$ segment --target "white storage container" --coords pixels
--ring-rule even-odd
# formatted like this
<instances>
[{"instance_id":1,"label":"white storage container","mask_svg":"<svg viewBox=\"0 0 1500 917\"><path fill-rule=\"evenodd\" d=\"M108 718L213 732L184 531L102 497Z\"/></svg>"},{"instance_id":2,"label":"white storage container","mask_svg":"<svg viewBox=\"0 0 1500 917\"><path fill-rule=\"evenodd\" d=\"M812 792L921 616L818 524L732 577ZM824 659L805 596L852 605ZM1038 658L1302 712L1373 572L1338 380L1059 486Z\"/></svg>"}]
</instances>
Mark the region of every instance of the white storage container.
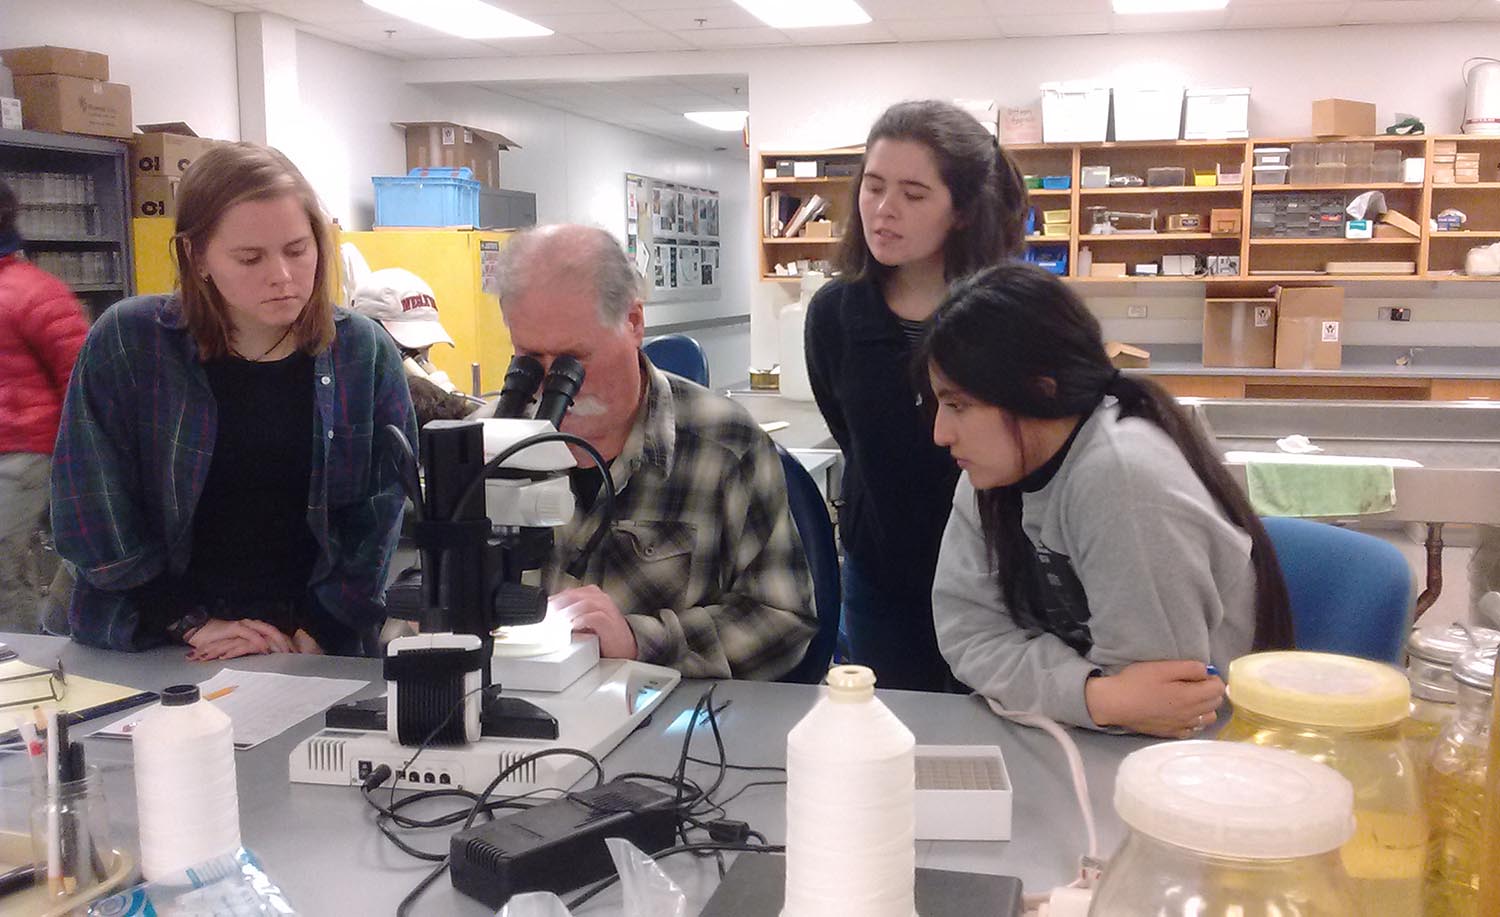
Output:
<instances>
[{"instance_id":1,"label":"white storage container","mask_svg":"<svg viewBox=\"0 0 1500 917\"><path fill-rule=\"evenodd\" d=\"M1117 86L1113 88L1114 140L1119 141L1175 140L1180 138L1184 92L1184 87L1179 86Z\"/></svg>"},{"instance_id":2,"label":"white storage container","mask_svg":"<svg viewBox=\"0 0 1500 917\"><path fill-rule=\"evenodd\" d=\"M1108 86L1082 81L1044 83L1041 87L1043 112L1043 138L1045 143L1102 142L1107 138L1109 115L1110 90Z\"/></svg>"},{"instance_id":3,"label":"white storage container","mask_svg":"<svg viewBox=\"0 0 1500 917\"><path fill-rule=\"evenodd\" d=\"M1249 88L1187 90L1186 94L1183 138L1188 139L1231 139L1248 137L1248 111L1250 92Z\"/></svg>"}]
</instances>

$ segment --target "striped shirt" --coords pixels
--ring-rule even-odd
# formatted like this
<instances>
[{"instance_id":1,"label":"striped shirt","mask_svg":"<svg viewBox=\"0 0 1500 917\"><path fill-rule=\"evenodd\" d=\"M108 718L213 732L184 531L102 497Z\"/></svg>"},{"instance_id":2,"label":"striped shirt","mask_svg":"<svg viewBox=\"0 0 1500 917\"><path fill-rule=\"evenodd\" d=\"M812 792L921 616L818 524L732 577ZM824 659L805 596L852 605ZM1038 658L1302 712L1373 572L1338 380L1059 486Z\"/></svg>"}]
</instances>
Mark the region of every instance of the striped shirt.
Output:
<instances>
[{"instance_id":1,"label":"striped shirt","mask_svg":"<svg viewBox=\"0 0 1500 917\"><path fill-rule=\"evenodd\" d=\"M647 386L641 410L621 454L609 466L619 492L610 531L576 580L565 573L600 523L605 502L602 497L557 532L553 556L542 576L549 593L586 583L599 586L625 614L636 638L640 660L676 668L689 677L776 678L799 662L817 626L809 568L789 509L783 470L772 442L739 404L653 367L642 355Z\"/></svg>"},{"instance_id":2,"label":"striped shirt","mask_svg":"<svg viewBox=\"0 0 1500 917\"><path fill-rule=\"evenodd\" d=\"M140 651L165 641L164 583L184 577L191 553L194 512L212 462L217 426L217 405L176 297L140 296L114 305L95 323L79 355L66 396L53 464L52 519L59 554L79 569L69 614L73 637L86 645ZM405 499L378 432L392 423L415 444L418 430L395 344L371 320L337 309L334 344L313 358L313 459L306 518L319 547L308 588L312 616L308 628L328 652L355 652L384 620L384 586Z\"/></svg>"}]
</instances>

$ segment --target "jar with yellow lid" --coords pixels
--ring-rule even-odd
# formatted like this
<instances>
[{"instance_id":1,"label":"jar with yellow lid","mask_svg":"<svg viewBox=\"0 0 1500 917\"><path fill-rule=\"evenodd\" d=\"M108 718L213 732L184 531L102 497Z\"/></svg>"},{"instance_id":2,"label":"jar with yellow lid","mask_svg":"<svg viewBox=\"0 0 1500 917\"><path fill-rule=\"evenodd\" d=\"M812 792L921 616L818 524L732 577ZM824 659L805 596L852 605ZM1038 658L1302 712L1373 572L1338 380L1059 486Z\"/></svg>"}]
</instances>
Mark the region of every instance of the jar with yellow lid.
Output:
<instances>
[{"instance_id":1,"label":"jar with yellow lid","mask_svg":"<svg viewBox=\"0 0 1500 917\"><path fill-rule=\"evenodd\" d=\"M1358 913L1391 917L1421 917L1424 868L1428 831L1421 791L1401 729L1409 711L1410 691L1406 678L1392 666L1355 657L1321 653L1290 651L1251 654L1230 664L1227 693L1234 712L1218 738L1289 750L1327 765L1348 779L1354 787L1356 833L1339 851L1360 903Z\"/></svg>"},{"instance_id":2,"label":"jar with yellow lid","mask_svg":"<svg viewBox=\"0 0 1500 917\"><path fill-rule=\"evenodd\" d=\"M1444 728L1430 758L1426 791L1431 833L1427 866L1426 913L1438 917L1477 917L1483 848L1482 823L1491 728L1492 686L1496 664L1495 646L1466 652L1452 668L1459 694L1458 715Z\"/></svg>"},{"instance_id":3,"label":"jar with yellow lid","mask_svg":"<svg viewBox=\"0 0 1500 917\"><path fill-rule=\"evenodd\" d=\"M1091 917L1342 917L1358 913L1352 889L1337 852L1353 833L1353 789L1347 780L1328 768L1288 751L1213 741L1166 742L1135 751L1122 760L1115 782L1114 807L1130 831L1104 870L1088 911Z\"/></svg>"},{"instance_id":4,"label":"jar with yellow lid","mask_svg":"<svg viewBox=\"0 0 1500 917\"><path fill-rule=\"evenodd\" d=\"M1407 643L1407 674L1412 696L1408 718L1403 727L1403 734L1420 773L1424 772L1433 747L1443 729L1453 718L1457 710L1458 689L1453 677L1452 666L1469 649L1500 644L1500 631L1454 623L1444 628L1414 627Z\"/></svg>"}]
</instances>

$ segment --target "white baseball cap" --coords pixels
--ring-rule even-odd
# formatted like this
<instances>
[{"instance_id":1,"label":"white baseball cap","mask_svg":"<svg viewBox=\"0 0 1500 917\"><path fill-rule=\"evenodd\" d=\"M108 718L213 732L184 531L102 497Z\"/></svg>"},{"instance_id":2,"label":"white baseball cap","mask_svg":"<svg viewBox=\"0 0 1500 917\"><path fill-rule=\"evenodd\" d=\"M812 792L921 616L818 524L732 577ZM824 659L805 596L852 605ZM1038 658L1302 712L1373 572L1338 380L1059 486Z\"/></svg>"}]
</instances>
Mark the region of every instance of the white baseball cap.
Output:
<instances>
[{"instance_id":1,"label":"white baseball cap","mask_svg":"<svg viewBox=\"0 0 1500 917\"><path fill-rule=\"evenodd\" d=\"M354 311L379 322L404 349L419 350L443 341L453 347L454 342L440 322L435 296L429 285L417 275L403 268L388 268L374 271L357 287L352 298L351 306Z\"/></svg>"}]
</instances>

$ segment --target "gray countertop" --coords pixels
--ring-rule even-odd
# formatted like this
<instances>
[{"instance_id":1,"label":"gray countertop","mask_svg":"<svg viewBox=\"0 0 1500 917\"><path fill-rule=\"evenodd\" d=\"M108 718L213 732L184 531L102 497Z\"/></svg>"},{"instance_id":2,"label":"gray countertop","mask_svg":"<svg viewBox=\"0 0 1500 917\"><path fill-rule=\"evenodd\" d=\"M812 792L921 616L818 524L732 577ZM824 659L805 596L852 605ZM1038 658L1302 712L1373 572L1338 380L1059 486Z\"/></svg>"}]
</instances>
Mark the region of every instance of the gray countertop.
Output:
<instances>
[{"instance_id":1,"label":"gray countertop","mask_svg":"<svg viewBox=\"0 0 1500 917\"><path fill-rule=\"evenodd\" d=\"M313 717L257 747L236 753L242 837L301 913L315 915L388 914L432 866L401 853L375 831L372 813L355 789L289 783L287 756L296 743L318 730L322 717ZM1072 880L1087 841L1060 747L1044 732L1003 722L970 696L881 690L881 698L924 744L988 744L1001 746L1014 790L1011 842L917 842L917 865L1019 876L1029 891L1043 891ZM720 683L715 700L728 703L719 718L730 764L785 765L786 732L809 710L819 694L813 686L731 681ZM176 683L201 682L224 666L217 663L189 663L180 646L136 654L97 650L52 637L0 635L29 662L48 666L60 658L67 671L152 690ZM678 722L707 686L707 682L683 682L646 723L603 760L608 775L635 770L668 775L675 767L682 739ZM1149 741L1071 729L1082 754L1104 854L1113 850L1125 830L1112 808L1114 774L1121 757ZM86 738L89 761L102 767L116 845L137 851L132 749L125 741ZM232 660L229 668L366 679L372 684L356 697L379 694L381 671L378 659L275 655ZM745 819L775 844L785 839L785 794L779 785L752 788L727 806L731 817ZM686 891L690 913L697 913L718 882L713 860L673 857L662 866ZM494 912L453 890L445 877L421 896L415 913L486 916ZM0 755L0 785L26 782L29 774L23 755ZM620 914L621 897L617 886L579 909L578 914ZM769 775L731 771L720 797ZM429 850L444 850L447 832L427 832L413 842ZM696 756L713 758L713 740L707 734L693 741ZM692 764L688 776L709 781L717 769ZM79 735L107 719L77 727Z\"/></svg>"},{"instance_id":2,"label":"gray countertop","mask_svg":"<svg viewBox=\"0 0 1500 917\"><path fill-rule=\"evenodd\" d=\"M1397 357L1407 354L1408 348L1378 346L1351 346L1343 348L1343 366L1333 370L1290 370L1267 368L1203 367L1201 346L1196 344L1174 345L1148 344L1143 346L1151 353L1151 366L1138 372L1160 375L1257 376L1274 377L1291 375L1328 378L1359 377L1431 379L1500 379L1500 348L1466 347L1417 347L1412 365L1396 365Z\"/></svg>"}]
</instances>

